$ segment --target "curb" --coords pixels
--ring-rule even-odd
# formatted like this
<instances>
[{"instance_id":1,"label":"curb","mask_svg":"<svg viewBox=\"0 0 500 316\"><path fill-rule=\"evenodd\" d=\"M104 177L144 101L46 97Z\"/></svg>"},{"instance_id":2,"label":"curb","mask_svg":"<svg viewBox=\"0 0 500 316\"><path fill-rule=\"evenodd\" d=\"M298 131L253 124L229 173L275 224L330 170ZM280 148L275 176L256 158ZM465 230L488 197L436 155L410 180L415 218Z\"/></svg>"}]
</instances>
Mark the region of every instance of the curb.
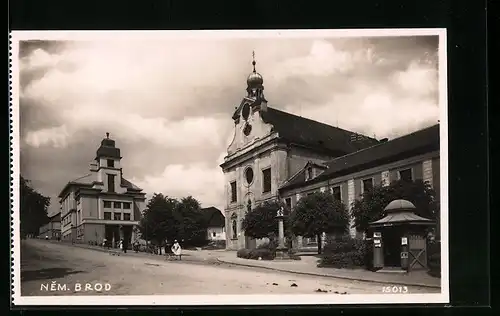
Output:
<instances>
[{"instance_id":1,"label":"curb","mask_svg":"<svg viewBox=\"0 0 500 316\"><path fill-rule=\"evenodd\" d=\"M266 269L269 270L299 274L304 275L326 277L346 280L366 282L374 283L391 284L397 283L403 285L412 286L416 286L430 288L441 288L441 286L435 285L424 284L415 282L411 283L412 282L399 282L380 280L362 279L353 277L341 276L334 276L334 275L318 273L289 270L280 268L261 266L248 264L225 261L223 259L217 258L217 261L222 262L220 263L230 264L249 267Z\"/></svg>"}]
</instances>

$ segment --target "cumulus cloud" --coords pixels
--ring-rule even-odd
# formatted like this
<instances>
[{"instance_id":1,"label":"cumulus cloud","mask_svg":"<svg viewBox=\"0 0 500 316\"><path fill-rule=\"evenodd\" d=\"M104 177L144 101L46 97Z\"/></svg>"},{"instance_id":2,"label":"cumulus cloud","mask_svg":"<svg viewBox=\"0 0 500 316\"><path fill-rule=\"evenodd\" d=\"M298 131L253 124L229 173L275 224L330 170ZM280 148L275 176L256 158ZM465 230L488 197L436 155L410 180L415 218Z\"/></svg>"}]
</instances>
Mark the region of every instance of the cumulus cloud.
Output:
<instances>
[{"instance_id":1,"label":"cumulus cloud","mask_svg":"<svg viewBox=\"0 0 500 316\"><path fill-rule=\"evenodd\" d=\"M21 77L20 101L23 173L35 183L40 183L42 193L55 196L67 180L65 176L85 173L87 165L105 132L110 132L122 150L125 176L149 193L158 192L177 197L191 195L200 200L204 206L223 206L223 176L219 166L233 136L231 115L245 93L245 78L251 70L251 51L256 50L258 70L264 77L265 92L271 106L333 125L379 137L395 137L436 122L438 118L436 42L428 39L416 40L405 38L379 39L334 39L330 38L276 39L184 40L144 41L119 39L108 41L80 41L31 43L20 59Z\"/></svg>"}]
</instances>

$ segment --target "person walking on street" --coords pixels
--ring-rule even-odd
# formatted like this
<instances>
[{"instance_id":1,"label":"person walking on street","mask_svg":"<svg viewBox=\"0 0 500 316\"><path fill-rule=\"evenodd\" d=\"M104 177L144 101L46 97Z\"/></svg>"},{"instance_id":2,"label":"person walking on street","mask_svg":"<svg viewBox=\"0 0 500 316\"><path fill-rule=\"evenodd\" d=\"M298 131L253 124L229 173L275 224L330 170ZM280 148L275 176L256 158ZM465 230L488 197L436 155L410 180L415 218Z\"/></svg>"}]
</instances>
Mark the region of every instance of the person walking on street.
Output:
<instances>
[{"instance_id":1,"label":"person walking on street","mask_svg":"<svg viewBox=\"0 0 500 316\"><path fill-rule=\"evenodd\" d=\"M119 247L122 252L124 251L123 239L122 238L119 242Z\"/></svg>"},{"instance_id":2,"label":"person walking on street","mask_svg":"<svg viewBox=\"0 0 500 316\"><path fill-rule=\"evenodd\" d=\"M181 246L179 244L177 240L175 240L174 243L171 248L172 251L175 256L178 256L179 260L181 260L182 252Z\"/></svg>"}]
</instances>

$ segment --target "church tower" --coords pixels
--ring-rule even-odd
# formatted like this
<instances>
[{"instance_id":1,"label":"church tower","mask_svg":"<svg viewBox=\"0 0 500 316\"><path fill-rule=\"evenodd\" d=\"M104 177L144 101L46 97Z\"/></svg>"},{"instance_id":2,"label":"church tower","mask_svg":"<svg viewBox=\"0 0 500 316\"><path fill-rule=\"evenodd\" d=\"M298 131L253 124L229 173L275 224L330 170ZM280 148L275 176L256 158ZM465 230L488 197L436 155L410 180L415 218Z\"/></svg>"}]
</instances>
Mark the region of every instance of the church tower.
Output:
<instances>
[{"instance_id":1,"label":"church tower","mask_svg":"<svg viewBox=\"0 0 500 316\"><path fill-rule=\"evenodd\" d=\"M262 102L267 103L263 93L264 89L263 82L263 78L260 74L256 72L255 51L252 55L253 59L252 63L253 67L253 72L248 76L247 81L247 98L254 100L255 103L261 104Z\"/></svg>"},{"instance_id":2,"label":"church tower","mask_svg":"<svg viewBox=\"0 0 500 316\"><path fill-rule=\"evenodd\" d=\"M109 138L109 133L106 133L106 138L102 139L100 147L97 149L95 161L91 163L90 171L97 173L97 183L100 183L104 192L113 193L124 193L125 189L121 188L121 179L122 173L120 149L115 146L115 141Z\"/></svg>"}]
</instances>

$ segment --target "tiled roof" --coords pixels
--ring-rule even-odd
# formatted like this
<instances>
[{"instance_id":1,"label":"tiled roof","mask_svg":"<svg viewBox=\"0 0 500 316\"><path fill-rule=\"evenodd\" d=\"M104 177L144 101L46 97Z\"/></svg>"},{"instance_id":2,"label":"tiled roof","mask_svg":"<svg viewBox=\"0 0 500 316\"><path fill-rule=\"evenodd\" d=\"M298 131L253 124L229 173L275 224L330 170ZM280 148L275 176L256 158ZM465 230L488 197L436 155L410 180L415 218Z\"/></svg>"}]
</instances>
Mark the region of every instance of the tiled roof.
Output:
<instances>
[{"instance_id":1,"label":"tiled roof","mask_svg":"<svg viewBox=\"0 0 500 316\"><path fill-rule=\"evenodd\" d=\"M214 207L209 207L207 208L203 208L202 211L204 214L208 224L208 227L224 227L225 225L225 218L220 210Z\"/></svg>"},{"instance_id":2,"label":"tiled roof","mask_svg":"<svg viewBox=\"0 0 500 316\"><path fill-rule=\"evenodd\" d=\"M91 184L97 180L95 174L93 173L91 173L86 175L70 181L71 184L82 184L87 185Z\"/></svg>"},{"instance_id":3,"label":"tiled roof","mask_svg":"<svg viewBox=\"0 0 500 316\"><path fill-rule=\"evenodd\" d=\"M439 128L439 124L435 125L407 135L360 150L354 153L348 154L334 159L326 163L328 169L317 177L307 182L308 184L334 178L358 171L399 160L409 157L428 152L439 150L440 139ZM292 179L285 184L281 189L299 187L305 183L305 176L299 173Z\"/></svg>"},{"instance_id":4,"label":"tiled roof","mask_svg":"<svg viewBox=\"0 0 500 316\"><path fill-rule=\"evenodd\" d=\"M317 169L326 170L328 167L324 164L320 164L308 161L303 168L293 175L286 181L282 185L281 187L291 186L291 185L305 182L306 180L306 171L309 166L313 166L319 168Z\"/></svg>"},{"instance_id":5,"label":"tiled roof","mask_svg":"<svg viewBox=\"0 0 500 316\"><path fill-rule=\"evenodd\" d=\"M325 149L331 152L342 154L352 153L356 151L373 145L378 142L376 139L322 123L309 119L268 107L266 111L261 111L263 121L274 126L274 131L278 132L280 138L295 143L317 148ZM355 137L356 141L351 140Z\"/></svg>"},{"instance_id":6,"label":"tiled roof","mask_svg":"<svg viewBox=\"0 0 500 316\"><path fill-rule=\"evenodd\" d=\"M80 186L85 186L87 187L93 185L93 183L97 181L96 174L97 173L91 173L84 176L75 179L67 183L61 192L59 198L62 194L69 186L73 185ZM121 186L134 191L142 191L142 189L123 177L121 177Z\"/></svg>"},{"instance_id":7,"label":"tiled roof","mask_svg":"<svg viewBox=\"0 0 500 316\"><path fill-rule=\"evenodd\" d=\"M121 177L121 186L129 189L136 190L142 190L142 189L132 183L124 178L125 177Z\"/></svg>"}]
</instances>

